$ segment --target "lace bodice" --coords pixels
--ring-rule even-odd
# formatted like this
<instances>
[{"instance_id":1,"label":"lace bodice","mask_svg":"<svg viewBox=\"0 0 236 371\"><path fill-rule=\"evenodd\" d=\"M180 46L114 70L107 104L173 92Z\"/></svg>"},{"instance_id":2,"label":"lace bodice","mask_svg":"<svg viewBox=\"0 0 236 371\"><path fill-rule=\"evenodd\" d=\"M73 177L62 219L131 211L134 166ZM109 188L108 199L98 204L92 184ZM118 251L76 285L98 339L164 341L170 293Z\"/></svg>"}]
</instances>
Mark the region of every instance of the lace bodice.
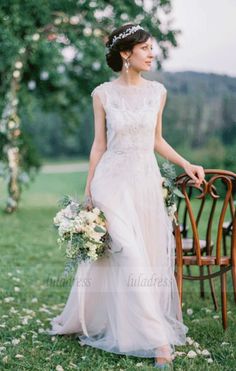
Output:
<instances>
[{"instance_id":1,"label":"lace bodice","mask_svg":"<svg viewBox=\"0 0 236 371\"><path fill-rule=\"evenodd\" d=\"M132 85L128 86L112 81L103 83L99 85L91 92L91 96L98 95L104 109L106 116L107 142L107 150L118 153L123 153L129 151L154 151L155 129L162 96L166 93L166 88L162 83L155 81L145 80L145 83L139 86Z\"/></svg>"}]
</instances>

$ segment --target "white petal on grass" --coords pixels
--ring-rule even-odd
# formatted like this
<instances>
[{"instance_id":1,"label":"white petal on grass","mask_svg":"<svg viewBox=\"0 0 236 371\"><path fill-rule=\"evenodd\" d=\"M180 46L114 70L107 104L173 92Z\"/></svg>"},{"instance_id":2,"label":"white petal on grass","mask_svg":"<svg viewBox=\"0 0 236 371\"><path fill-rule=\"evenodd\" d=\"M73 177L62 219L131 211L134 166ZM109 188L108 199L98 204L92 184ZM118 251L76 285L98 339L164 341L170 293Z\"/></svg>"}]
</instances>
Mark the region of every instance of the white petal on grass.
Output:
<instances>
[{"instance_id":1,"label":"white petal on grass","mask_svg":"<svg viewBox=\"0 0 236 371\"><path fill-rule=\"evenodd\" d=\"M64 371L63 367L61 365L57 365L56 367L56 371Z\"/></svg>"},{"instance_id":2,"label":"white petal on grass","mask_svg":"<svg viewBox=\"0 0 236 371\"><path fill-rule=\"evenodd\" d=\"M207 361L209 363L213 363L213 359L212 358L208 358Z\"/></svg>"},{"instance_id":3,"label":"white petal on grass","mask_svg":"<svg viewBox=\"0 0 236 371\"><path fill-rule=\"evenodd\" d=\"M188 358L193 358L197 357L197 353L194 351L192 350L188 352L187 355Z\"/></svg>"},{"instance_id":4,"label":"white petal on grass","mask_svg":"<svg viewBox=\"0 0 236 371\"><path fill-rule=\"evenodd\" d=\"M213 319L219 319L219 315L215 315L214 314Z\"/></svg>"},{"instance_id":5,"label":"white petal on grass","mask_svg":"<svg viewBox=\"0 0 236 371\"><path fill-rule=\"evenodd\" d=\"M186 340L186 342L190 345L191 345L195 342L194 341L191 337L187 337Z\"/></svg>"},{"instance_id":6,"label":"white petal on grass","mask_svg":"<svg viewBox=\"0 0 236 371\"><path fill-rule=\"evenodd\" d=\"M37 303L38 301L38 300L35 296L33 299L32 297L31 303Z\"/></svg>"},{"instance_id":7,"label":"white petal on grass","mask_svg":"<svg viewBox=\"0 0 236 371\"><path fill-rule=\"evenodd\" d=\"M20 359L25 357L24 356L20 354L16 354L15 357L16 358Z\"/></svg>"},{"instance_id":8,"label":"white petal on grass","mask_svg":"<svg viewBox=\"0 0 236 371\"><path fill-rule=\"evenodd\" d=\"M210 356L210 353L207 349L203 349L201 353L203 356Z\"/></svg>"},{"instance_id":9,"label":"white petal on grass","mask_svg":"<svg viewBox=\"0 0 236 371\"><path fill-rule=\"evenodd\" d=\"M6 355L6 356L2 358L3 363L7 363L8 361L8 355Z\"/></svg>"},{"instance_id":10,"label":"white petal on grass","mask_svg":"<svg viewBox=\"0 0 236 371\"><path fill-rule=\"evenodd\" d=\"M16 292L20 292L20 288L18 287L14 287L14 291Z\"/></svg>"},{"instance_id":11,"label":"white petal on grass","mask_svg":"<svg viewBox=\"0 0 236 371\"><path fill-rule=\"evenodd\" d=\"M186 352L176 351L174 354L177 356L182 356L186 355Z\"/></svg>"},{"instance_id":12,"label":"white petal on grass","mask_svg":"<svg viewBox=\"0 0 236 371\"><path fill-rule=\"evenodd\" d=\"M187 309L187 314L191 316L193 314L193 310L190 308Z\"/></svg>"},{"instance_id":13,"label":"white petal on grass","mask_svg":"<svg viewBox=\"0 0 236 371\"><path fill-rule=\"evenodd\" d=\"M5 299L4 297L4 302L8 303L13 301L16 299L13 297L6 297Z\"/></svg>"},{"instance_id":14,"label":"white petal on grass","mask_svg":"<svg viewBox=\"0 0 236 371\"><path fill-rule=\"evenodd\" d=\"M231 344L228 342L222 342L221 345L223 346Z\"/></svg>"},{"instance_id":15,"label":"white petal on grass","mask_svg":"<svg viewBox=\"0 0 236 371\"><path fill-rule=\"evenodd\" d=\"M14 346L19 344L20 342L20 340L15 338L13 338L12 341L12 345L14 345Z\"/></svg>"}]
</instances>

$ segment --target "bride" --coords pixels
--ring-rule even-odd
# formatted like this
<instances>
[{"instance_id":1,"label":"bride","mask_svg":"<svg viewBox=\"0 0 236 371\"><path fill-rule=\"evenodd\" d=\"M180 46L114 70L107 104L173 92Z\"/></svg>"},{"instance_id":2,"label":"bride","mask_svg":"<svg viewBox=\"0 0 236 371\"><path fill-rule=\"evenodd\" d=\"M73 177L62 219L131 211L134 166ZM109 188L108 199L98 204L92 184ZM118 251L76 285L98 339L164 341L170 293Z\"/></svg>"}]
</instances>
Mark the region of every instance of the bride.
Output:
<instances>
[{"instance_id":1,"label":"bride","mask_svg":"<svg viewBox=\"0 0 236 371\"><path fill-rule=\"evenodd\" d=\"M183 324L182 313L174 274L175 262L175 244L171 222L163 202L161 173L155 156L156 152L182 168L195 182L196 186L200 186L204 178L204 170L202 166L192 164L175 151L165 140L162 135L162 114L166 102L167 90L161 82L144 79L140 73L149 71L154 57L152 35L139 25L125 24L111 33L106 44L107 48L106 60L109 67L120 74L115 80L105 82L95 87L91 94L93 98L94 122L95 133L90 155L89 168L85 190L86 203L88 210L96 206L104 212L108 223L108 230L112 240L112 253L109 257L101 258L94 262L84 262L79 264L71 291L63 312L52 320L52 329L49 334L62 334L77 333L82 343L113 353L156 359L153 367L167 369L171 367L174 356L175 345L185 345L188 328ZM86 279L89 285L77 285Z\"/></svg>"}]
</instances>

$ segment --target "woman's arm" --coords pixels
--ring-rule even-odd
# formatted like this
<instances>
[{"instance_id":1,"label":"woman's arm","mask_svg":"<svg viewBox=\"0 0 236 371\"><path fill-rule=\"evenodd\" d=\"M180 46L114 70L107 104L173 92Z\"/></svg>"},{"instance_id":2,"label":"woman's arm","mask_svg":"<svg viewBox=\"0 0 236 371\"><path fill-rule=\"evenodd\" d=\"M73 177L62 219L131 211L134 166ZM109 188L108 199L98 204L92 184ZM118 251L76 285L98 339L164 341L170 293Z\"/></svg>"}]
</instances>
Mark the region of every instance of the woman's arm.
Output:
<instances>
[{"instance_id":1,"label":"woman's arm","mask_svg":"<svg viewBox=\"0 0 236 371\"><path fill-rule=\"evenodd\" d=\"M155 136L155 141L154 150L162 156L166 158L173 163L178 165L183 168L186 173L195 181L197 188L201 184L205 176L203 167L201 166L191 164L191 163L175 151L166 141L162 136L162 119L163 111L166 101L167 93L166 91L163 95L158 115Z\"/></svg>"},{"instance_id":2,"label":"woman's arm","mask_svg":"<svg viewBox=\"0 0 236 371\"><path fill-rule=\"evenodd\" d=\"M94 123L94 140L91 149L89 159L89 167L86 185L85 190L85 195L87 198L87 200L91 200L90 184L94 174L96 166L100 159L103 154L106 150L107 144L106 135L105 112L103 106L99 97L98 93L93 94L93 101Z\"/></svg>"}]
</instances>

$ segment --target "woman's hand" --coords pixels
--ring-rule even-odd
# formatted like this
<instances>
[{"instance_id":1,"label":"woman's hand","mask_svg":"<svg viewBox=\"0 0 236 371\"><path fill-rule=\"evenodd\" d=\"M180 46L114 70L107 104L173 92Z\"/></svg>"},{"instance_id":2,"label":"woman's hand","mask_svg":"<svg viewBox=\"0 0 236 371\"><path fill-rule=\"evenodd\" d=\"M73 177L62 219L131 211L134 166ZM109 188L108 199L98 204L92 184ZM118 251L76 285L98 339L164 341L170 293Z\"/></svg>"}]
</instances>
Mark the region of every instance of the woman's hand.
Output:
<instances>
[{"instance_id":1,"label":"woman's hand","mask_svg":"<svg viewBox=\"0 0 236 371\"><path fill-rule=\"evenodd\" d=\"M195 182L196 187L199 187L203 181L205 177L204 169L203 167L198 165L194 165L189 162L186 162L186 163L183 167L184 170Z\"/></svg>"},{"instance_id":2,"label":"woman's hand","mask_svg":"<svg viewBox=\"0 0 236 371\"><path fill-rule=\"evenodd\" d=\"M93 209L93 207L94 207L92 202L92 198L90 194L85 194L84 200L84 204L85 208L89 211Z\"/></svg>"}]
</instances>

